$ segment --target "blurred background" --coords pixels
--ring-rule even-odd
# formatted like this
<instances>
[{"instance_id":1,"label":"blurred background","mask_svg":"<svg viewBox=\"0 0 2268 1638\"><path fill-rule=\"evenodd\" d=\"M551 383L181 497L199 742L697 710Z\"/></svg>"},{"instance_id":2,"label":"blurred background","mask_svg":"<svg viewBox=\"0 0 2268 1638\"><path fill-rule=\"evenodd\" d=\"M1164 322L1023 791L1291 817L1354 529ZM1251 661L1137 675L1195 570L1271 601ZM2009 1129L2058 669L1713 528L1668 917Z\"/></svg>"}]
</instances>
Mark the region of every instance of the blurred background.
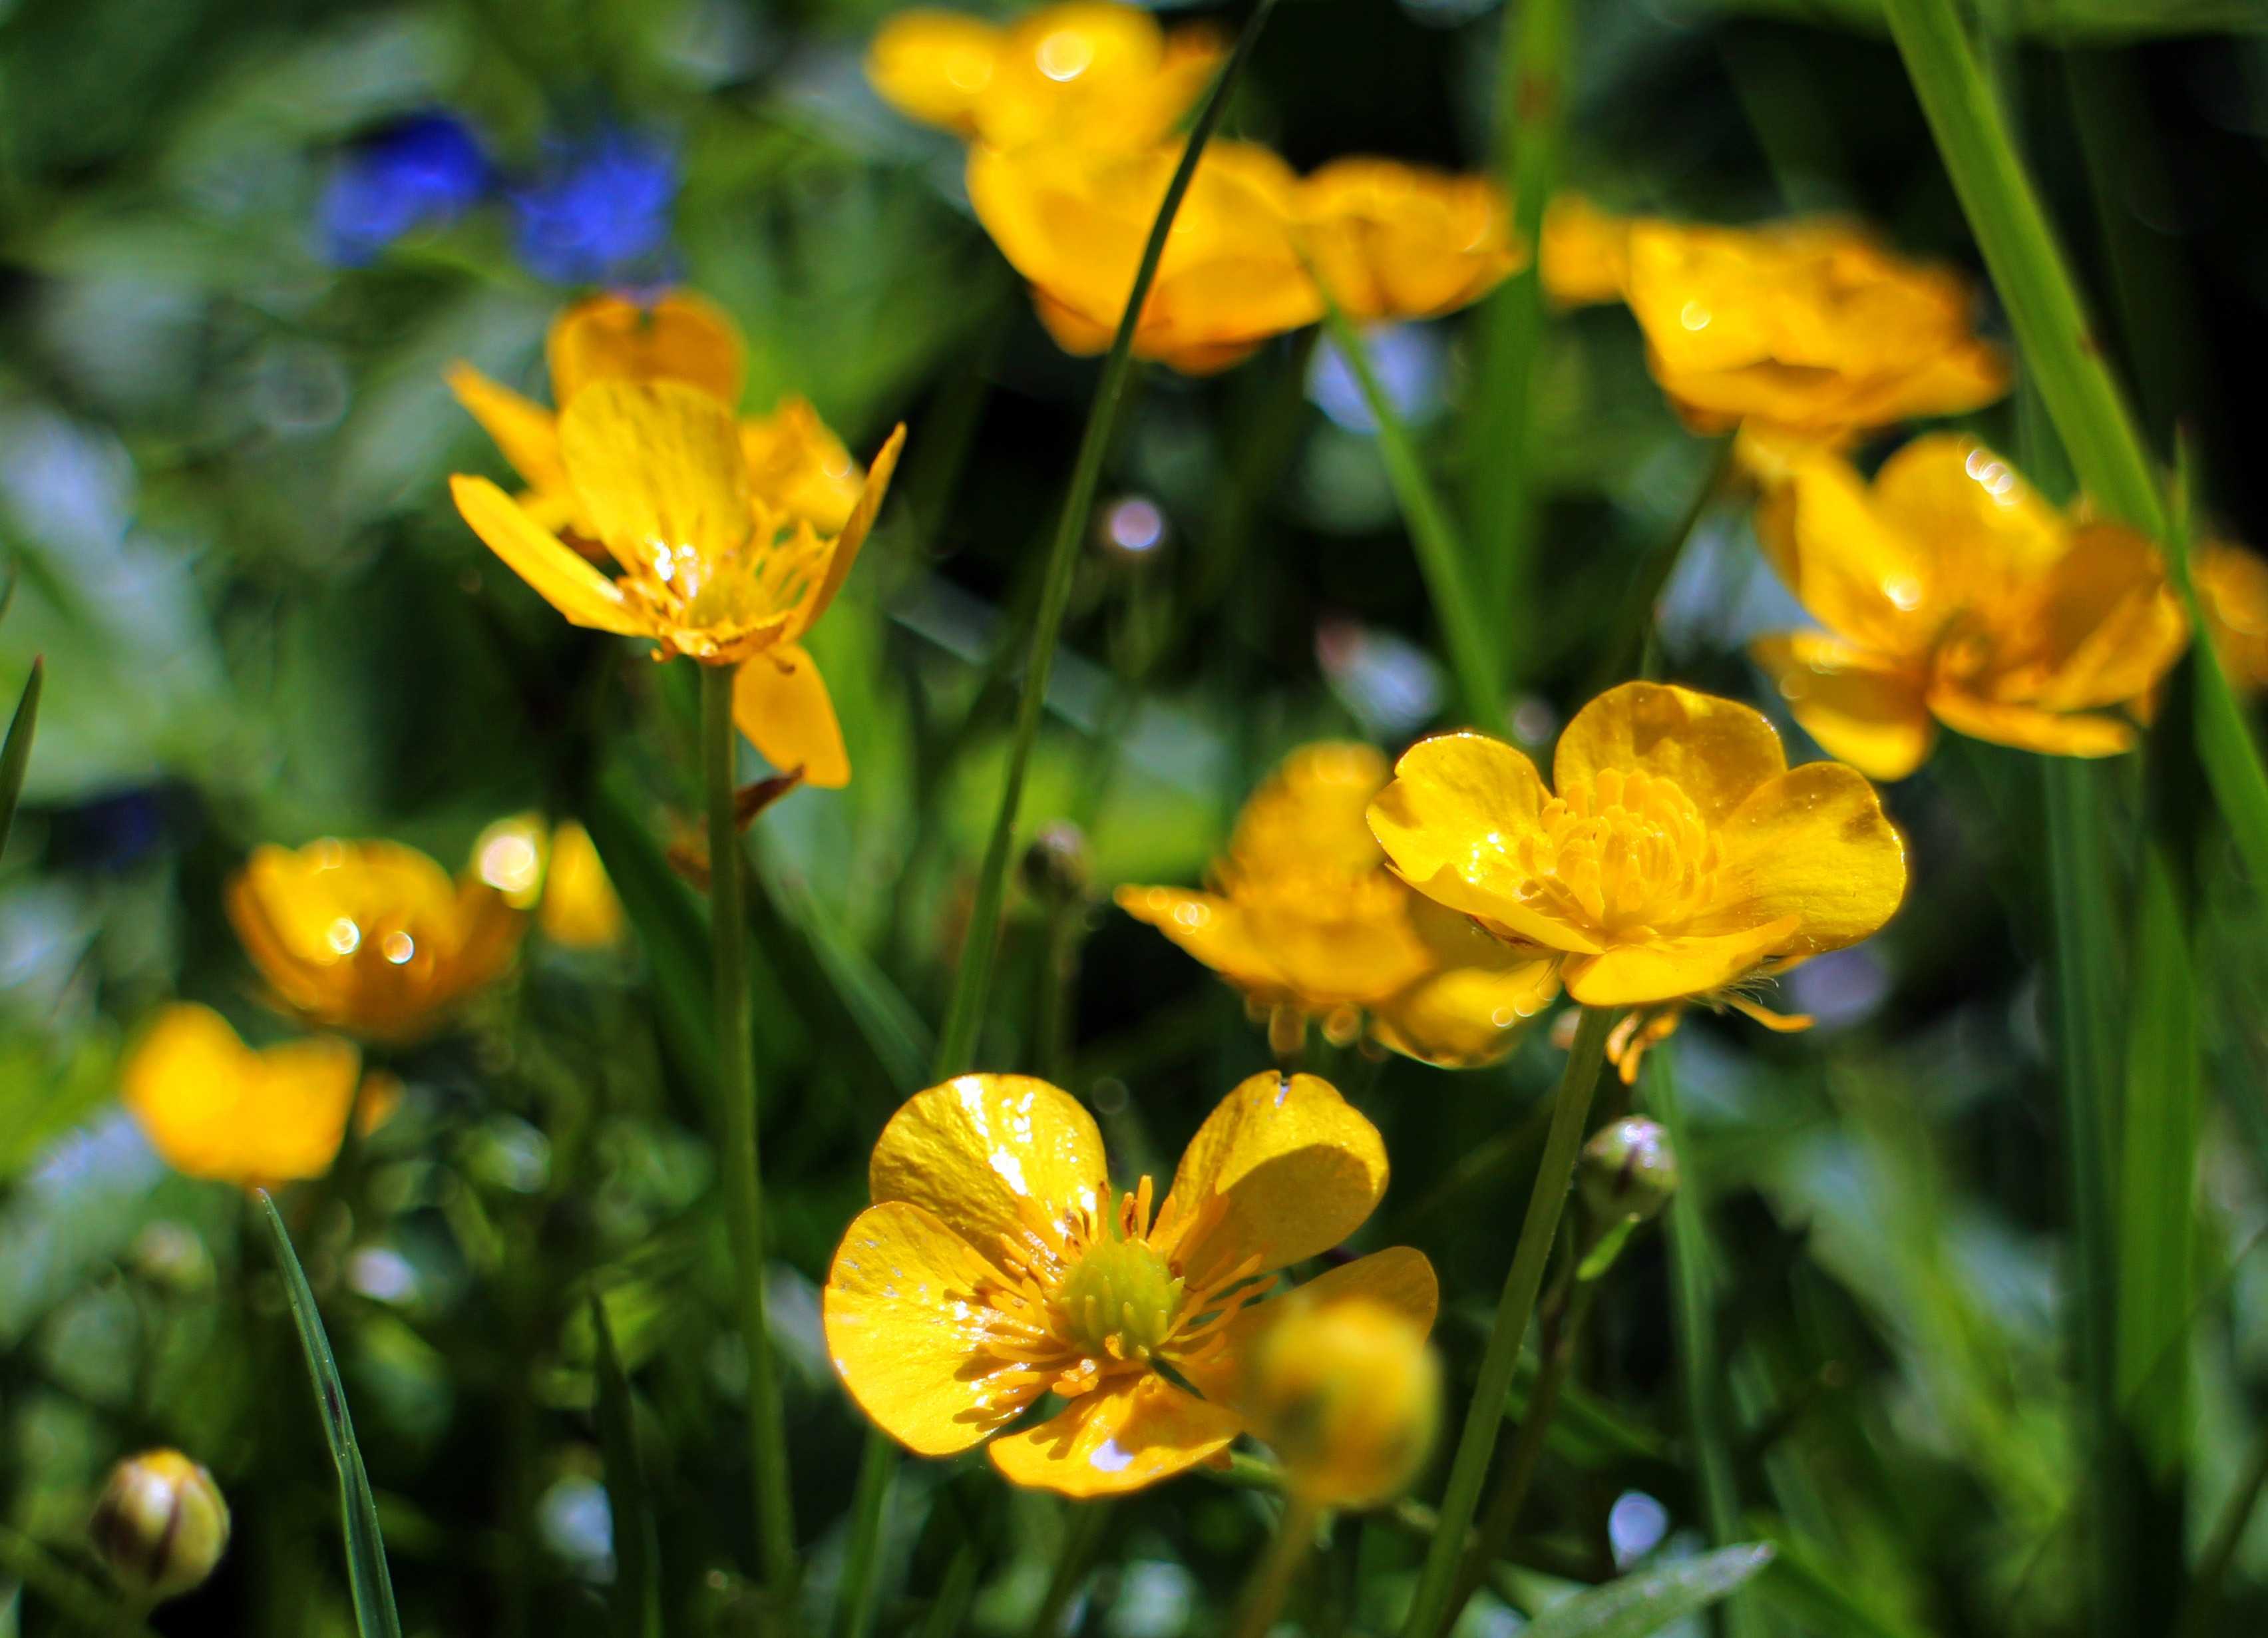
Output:
<instances>
[{"instance_id":1,"label":"blurred background","mask_svg":"<svg viewBox=\"0 0 2268 1638\"><path fill-rule=\"evenodd\" d=\"M689 669L563 625L472 535L447 504L445 476L504 470L441 373L462 358L541 395L541 343L566 300L593 287L688 283L746 327L750 405L807 395L862 458L900 418L909 448L883 521L838 611L813 635L858 771L847 790L798 793L755 830L765 1158L801 1529L815 1597L837 1575L863 1430L822 1354L814 1283L865 1192L865 1158L887 1114L924 1077L992 809L1027 614L1095 366L1064 355L969 215L952 139L893 115L866 87L863 43L889 8L875 0L0 0L0 544L16 591L0 624L0 693L12 700L37 653L48 683L22 811L0 862L0 1595L43 1562L85 1564L84 1524L118 1456L173 1443L206 1463L236 1513L237 1539L210 1584L156 1618L168 1634L350 1632L334 1495L296 1347L243 1198L169 1173L117 1103L117 1065L161 1001L218 1008L248 1039L284 1035L221 911L224 882L256 844L387 836L452 867L493 819L526 809L581 818L630 911L636 934L609 950L530 942L516 981L391 1067L407 1095L313 1205L285 1203L325 1302L413 1632L597 1633L614 1554L581 1292L604 1290L645 1419L672 1632L745 1631L746 1492L730 1291L688 1013L708 982L670 847L698 814ZM1764 1620L1786 1634L1917 1637L2075 1629L2082 1468L2058 1310L2068 1256L2043 994L2049 887L2033 764L2013 753L1950 744L1927 771L1886 793L1917 860L1914 895L1884 935L1793 974L1781 998L1819 1027L1786 1039L1700 1018L1679 1037L1700 1178L1727 1276L1718 1294L1740 1497L1781 1559L1757 1583ZM1123 881L1196 883L1244 797L1285 751L1321 735L1390 749L1440 724L1452 688L1359 392L1311 333L1208 380L1146 371L1106 475L1026 807L1026 821L1076 826L1068 869L1027 871L1012 906L981 1062L1034 1069L1088 1099L1129 1177L1170 1159L1233 1081L1272 1061L1239 998L1145 927L1108 906ZM2268 17L2249 0L1998 0L1994 67L2145 419L2161 450L2187 430L2217 531L2268 541L2268 475L2257 457L2257 361L2268 357ZM1607 207L1737 222L1809 211L1854 215L1905 249L1976 269L1956 203L1867 0L1639 0L1579 7L1566 181ZM2257 898L2209 837L2197 848L2198 992L2207 1081L2188 1317L2143 1391L2165 1410L2147 1485L2161 1551L2197 1550L2248 1479L2268 1424L2268 932ZM1677 523L1714 453L1684 431L1650 380L1628 314L1590 309L1550 330L1540 443L1549 494L1528 588L1494 616L1519 682L1513 720L1547 744L1564 717L1602 682L1638 565ZM1502 10L1486 0L1285 0L1226 125L1303 168L1351 151L1462 168L1484 164ZM1394 1187L1365 1243L1425 1249L1449 1302L1439 1336L1454 1362L1476 1356L1527 1188L1558 1056L1540 1030L1506 1066L1456 1076L1347 1051L1331 1067L1381 1125ZM1641 1240L1603 1304L1520 1559L1542 1580L1593 1580L1701 1539L1658 1240ZM1067 1529L1051 1498L1008 1493L977 1463L910 1465L893 1509L882 1630L906 1630L957 1553L978 1543L983 1568L969 1631L1022 1630ZM1074 1629L1164 1638L1218 1611L1264 1537L1247 1494L1196 1477L1123 1509ZM1794 607L1757 557L1742 510L1707 513L1662 605L1668 674L1764 703L1741 644ZM1458 320L1387 328L1373 357L1452 493L1488 453L1460 445L1471 325ZM2268 1521L2235 1542L2225 1602L2209 1632L2268 1624ZM1971 424L2068 498L2021 393ZM1392 1593L1421 1549L1389 1518L1363 1536L1364 1584ZM35 1592L0 1597L0 1632L63 1632L70 1621ZM1517 1618L1484 1598L1471 1633L1510 1632Z\"/></svg>"}]
</instances>

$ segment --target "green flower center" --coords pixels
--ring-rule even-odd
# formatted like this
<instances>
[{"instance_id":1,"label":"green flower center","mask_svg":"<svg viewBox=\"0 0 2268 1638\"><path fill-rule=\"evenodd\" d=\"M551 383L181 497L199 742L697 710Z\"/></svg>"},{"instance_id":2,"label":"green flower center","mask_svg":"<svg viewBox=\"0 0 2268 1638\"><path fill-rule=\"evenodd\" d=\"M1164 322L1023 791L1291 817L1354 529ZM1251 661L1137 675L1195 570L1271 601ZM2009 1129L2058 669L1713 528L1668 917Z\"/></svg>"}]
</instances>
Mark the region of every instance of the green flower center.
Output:
<instances>
[{"instance_id":1,"label":"green flower center","mask_svg":"<svg viewBox=\"0 0 2268 1638\"><path fill-rule=\"evenodd\" d=\"M1143 1240L1110 1237L1096 1242L1064 1277L1053 1299L1064 1338L1092 1358L1147 1361L1171 1334L1178 1319L1185 1281L1172 1275L1163 1257Z\"/></svg>"}]
</instances>

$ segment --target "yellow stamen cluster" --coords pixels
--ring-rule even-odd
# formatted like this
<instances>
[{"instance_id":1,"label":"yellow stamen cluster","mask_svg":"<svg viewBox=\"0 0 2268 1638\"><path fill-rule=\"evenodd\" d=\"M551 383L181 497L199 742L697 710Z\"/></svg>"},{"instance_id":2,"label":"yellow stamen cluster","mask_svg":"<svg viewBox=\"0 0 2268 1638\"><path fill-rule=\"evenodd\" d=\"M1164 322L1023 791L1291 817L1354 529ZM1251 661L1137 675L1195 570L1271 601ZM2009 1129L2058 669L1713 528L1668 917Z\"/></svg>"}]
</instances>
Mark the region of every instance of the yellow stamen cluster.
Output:
<instances>
[{"instance_id":1,"label":"yellow stamen cluster","mask_svg":"<svg viewBox=\"0 0 2268 1638\"><path fill-rule=\"evenodd\" d=\"M1547 905L1554 913L1617 938L1641 937L1683 924L1709 902L1722 860L1722 844L1712 835L1693 801L1675 782L1660 775L1607 768L1591 780L1571 780L1543 807L1537 829L1520 837L1517 859L1534 881L1527 898Z\"/></svg>"}]
</instances>

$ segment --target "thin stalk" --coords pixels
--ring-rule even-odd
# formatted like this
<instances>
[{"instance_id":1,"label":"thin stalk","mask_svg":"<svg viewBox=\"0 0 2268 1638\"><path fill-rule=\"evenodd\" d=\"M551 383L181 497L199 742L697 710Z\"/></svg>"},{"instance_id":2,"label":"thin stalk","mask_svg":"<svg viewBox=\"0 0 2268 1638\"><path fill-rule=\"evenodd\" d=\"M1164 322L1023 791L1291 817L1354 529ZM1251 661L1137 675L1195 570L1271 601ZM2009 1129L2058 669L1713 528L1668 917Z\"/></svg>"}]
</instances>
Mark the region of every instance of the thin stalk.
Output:
<instances>
[{"instance_id":1,"label":"thin stalk","mask_svg":"<svg viewBox=\"0 0 2268 1638\"><path fill-rule=\"evenodd\" d=\"M1027 1638L1060 1638L1064 1615L1084 1581L1117 1509L1115 1501L1102 1500L1070 1503L1070 1519L1050 1580L1027 1631Z\"/></svg>"},{"instance_id":2,"label":"thin stalk","mask_svg":"<svg viewBox=\"0 0 2268 1638\"><path fill-rule=\"evenodd\" d=\"M917 1629L918 1638L955 1638L965 1620L974 1595L981 1564L978 1552L973 1545L964 1542L953 1557L939 1590Z\"/></svg>"},{"instance_id":3,"label":"thin stalk","mask_svg":"<svg viewBox=\"0 0 2268 1638\"><path fill-rule=\"evenodd\" d=\"M1264 1638L1279 1613L1296 1575L1312 1548L1318 1513L1313 1503L1295 1494L1287 1496L1285 1509L1268 1551L1248 1581L1233 1631L1236 1638Z\"/></svg>"},{"instance_id":4,"label":"thin stalk","mask_svg":"<svg viewBox=\"0 0 2268 1638\"><path fill-rule=\"evenodd\" d=\"M1505 734L1505 688L1484 607L1469 579L1469 558L1408 433L1370 362L1363 338L1317 277L1326 306L1325 321L1333 343L1353 373L1376 427L1379 447L1432 600L1466 712L1473 724L1498 735Z\"/></svg>"},{"instance_id":5,"label":"thin stalk","mask_svg":"<svg viewBox=\"0 0 2268 1638\"><path fill-rule=\"evenodd\" d=\"M1597 693L1633 675L1650 680L1659 678L1662 665L1656 609L1690 540L1723 488L1732 467L1733 439L1727 437L1718 439L1706 471L1675 525L1639 569L1624 612L1624 638L1597 675L1592 692Z\"/></svg>"},{"instance_id":6,"label":"thin stalk","mask_svg":"<svg viewBox=\"0 0 2268 1638\"><path fill-rule=\"evenodd\" d=\"M1498 1434L1523 1341L1566 1199L1614 1015L1612 1009L1585 1007L1557 1092L1538 1174L1461 1434L1439 1517L1415 1595L1401 1630L1403 1638L1431 1638L1441 1625Z\"/></svg>"},{"instance_id":7,"label":"thin stalk","mask_svg":"<svg viewBox=\"0 0 2268 1638\"><path fill-rule=\"evenodd\" d=\"M2209 1630L2220 1597L2220 1589L2250 1525L2264 1490L2268 1488L2268 1431L2257 1442L2245 1472L2228 1501L2196 1562L2186 1606L2177 1630L2183 1638L2199 1638Z\"/></svg>"},{"instance_id":8,"label":"thin stalk","mask_svg":"<svg viewBox=\"0 0 2268 1638\"><path fill-rule=\"evenodd\" d=\"M768 1592L784 1623L793 1624L798 1568L784 1416L769 1330L764 1279L764 1233L740 841L734 802L735 727L733 719L733 671L727 666L701 666L702 754L707 802L713 978L722 1172L743 1343L747 1363L751 1474L761 1568Z\"/></svg>"},{"instance_id":9,"label":"thin stalk","mask_svg":"<svg viewBox=\"0 0 2268 1638\"><path fill-rule=\"evenodd\" d=\"M982 862L968 932L939 1049L940 1060L959 1068L973 1050L997 953L1007 869L1026 777L1043 712L1049 674L1071 587L1079 544L1085 536L1105 455L1130 379L1133 337L1170 229L1197 163L1276 0L1259 0L1197 116L1148 236L1111 348L1104 361L1042 586L998 808Z\"/></svg>"},{"instance_id":10,"label":"thin stalk","mask_svg":"<svg viewBox=\"0 0 2268 1638\"><path fill-rule=\"evenodd\" d=\"M838 1638L865 1638L877 1603L880 1543L896 1465L894 1442L878 1428L869 1428L852 1504L852 1531L843 1577L836 1631Z\"/></svg>"}]
</instances>

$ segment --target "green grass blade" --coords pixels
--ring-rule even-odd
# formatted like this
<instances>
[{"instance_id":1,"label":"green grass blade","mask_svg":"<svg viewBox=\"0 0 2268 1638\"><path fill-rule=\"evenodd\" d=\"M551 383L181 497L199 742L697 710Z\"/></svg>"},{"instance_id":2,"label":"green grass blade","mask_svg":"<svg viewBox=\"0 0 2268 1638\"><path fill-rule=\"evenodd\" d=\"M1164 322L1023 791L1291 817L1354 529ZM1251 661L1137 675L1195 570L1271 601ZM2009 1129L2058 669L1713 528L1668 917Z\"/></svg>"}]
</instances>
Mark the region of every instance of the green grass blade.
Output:
<instances>
[{"instance_id":1,"label":"green grass blade","mask_svg":"<svg viewBox=\"0 0 2268 1638\"><path fill-rule=\"evenodd\" d=\"M326 1440L337 1472L350 1587L357 1629L363 1638L400 1638L401 1628L374 1502L335 1360L318 1309L285 1228L271 1198L262 1190L258 1197L295 1325L306 1357Z\"/></svg>"},{"instance_id":2,"label":"green grass blade","mask_svg":"<svg viewBox=\"0 0 2268 1638\"><path fill-rule=\"evenodd\" d=\"M852 1528L843 1577L836 1627L837 1638L866 1638L878 1599L880 1546L896 1465L895 1442L879 1428L869 1428L851 1507Z\"/></svg>"},{"instance_id":3,"label":"green grass blade","mask_svg":"<svg viewBox=\"0 0 2268 1638\"><path fill-rule=\"evenodd\" d=\"M716 1083L717 1060L713 1024L708 1005L707 931L704 916L688 884L680 879L635 813L630 782L610 778L597 783L582 806L581 815L652 970L652 990L664 1041L673 1050L686 1077L705 1091Z\"/></svg>"},{"instance_id":4,"label":"green grass blade","mask_svg":"<svg viewBox=\"0 0 2268 1638\"><path fill-rule=\"evenodd\" d=\"M1467 551L1418 455L1414 444L1378 378L1361 336L1318 279L1332 343L1351 370L1376 425L1379 447L1433 604L1469 720L1489 733L1505 734L1504 703L1506 694L1483 605L1471 585Z\"/></svg>"},{"instance_id":5,"label":"green grass blade","mask_svg":"<svg viewBox=\"0 0 2268 1638\"><path fill-rule=\"evenodd\" d=\"M610 1509L616 1571L612 1593L613 1630L619 1638L659 1638L662 1631L658 1535L636 1433L635 1410L630 1383L613 1339L602 1301L593 1293L588 1304L593 1336L593 1363L596 1389L595 1408Z\"/></svg>"},{"instance_id":6,"label":"green grass blade","mask_svg":"<svg viewBox=\"0 0 2268 1638\"><path fill-rule=\"evenodd\" d=\"M4 851L26 775L43 683L43 661L35 658L14 713L4 745L0 747L0 849Z\"/></svg>"},{"instance_id":7,"label":"green grass blade","mask_svg":"<svg viewBox=\"0 0 2268 1638\"><path fill-rule=\"evenodd\" d=\"M1022 791L1042 719L1053 660L1103 464L1130 379L1133 336L1157 272L1169 231L1198 161L1277 0L1258 0L1234 48L1200 108L1148 236L1111 348L1105 357L1058 527L1050 550L1032 631L1014 730L998 808L980 869L968 935L935 1063L937 1078L966 1070L976 1041L997 954L1007 867L1020 808Z\"/></svg>"},{"instance_id":8,"label":"green grass blade","mask_svg":"<svg viewBox=\"0 0 2268 1638\"><path fill-rule=\"evenodd\" d=\"M1765 1543L1735 1546L1627 1576L1546 1607L1522 1630L1523 1638L1647 1638L1730 1597L1773 1560L1773 1548Z\"/></svg>"}]
</instances>

